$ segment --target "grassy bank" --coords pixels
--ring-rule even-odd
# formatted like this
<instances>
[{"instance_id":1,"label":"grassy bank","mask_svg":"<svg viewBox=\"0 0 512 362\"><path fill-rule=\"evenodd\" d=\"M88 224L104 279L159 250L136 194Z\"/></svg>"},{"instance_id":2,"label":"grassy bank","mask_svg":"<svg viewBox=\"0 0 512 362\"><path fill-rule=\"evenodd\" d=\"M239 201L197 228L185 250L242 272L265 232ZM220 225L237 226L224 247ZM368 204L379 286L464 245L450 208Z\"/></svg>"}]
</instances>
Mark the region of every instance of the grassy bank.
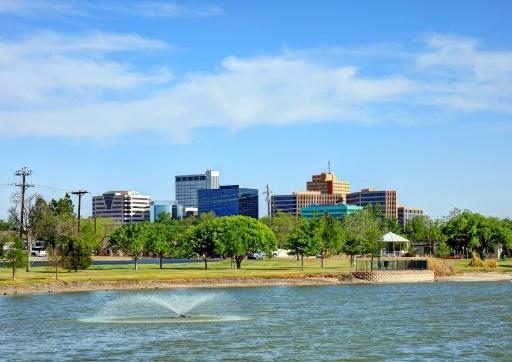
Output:
<instances>
[{"instance_id":1,"label":"grassy bank","mask_svg":"<svg viewBox=\"0 0 512 362\"><path fill-rule=\"evenodd\" d=\"M242 264L242 270L233 269L229 260L213 262L208 264L208 270L204 270L202 263L164 264L164 269L159 269L158 265L139 264L139 270L135 271L132 264L122 265L94 265L89 269L77 272L59 271L59 279L64 282L97 281L137 281L160 280L170 281L175 280L212 279L231 278L298 278L318 274L346 274L349 270L349 263L347 258L330 258L325 260L324 269L320 268L320 259L304 259L304 270L301 270L300 264L293 259L287 259L263 260L245 260ZM47 283L51 283L55 281L54 269L50 267L33 267L30 273L21 270L17 271L16 279L13 283L9 269L0 269L0 285Z\"/></svg>"},{"instance_id":2,"label":"grassy bank","mask_svg":"<svg viewBox=\"0 0 512 362\"><path fill-rule=\"evenodd\" d=\"M59 278L61 282L89 282L112 281L167 281L180 280L219 279L268 278L274 279L297 278L318 275L341 275L346 274L350 271L349 260L344 257L326 258L324 269L320 265L320 259L308 258L304 260L304 270L301 270L300 263L291 258L280 258L273 260L244 260L241 270L231 268L229 260L208 263L208 270L203 270L203 263L164 264L162 271L158 265L141 264L138 271L133 270L133 264L121 265L96 265L87 270L75 272L59 271ZM17 277L15 281L11 281L11 270L4 268L0 270L0 285L46 284L55 282L55 275L52 267L34 267L32 272L28 273L22 270L17 270ZM512 261L498 263L498 268L492 269L484 267L480 268L469 267L469 260L448 260L438 259L434 262L454 265L456 272L512 272Z\"/></svg>"}]
</instances>

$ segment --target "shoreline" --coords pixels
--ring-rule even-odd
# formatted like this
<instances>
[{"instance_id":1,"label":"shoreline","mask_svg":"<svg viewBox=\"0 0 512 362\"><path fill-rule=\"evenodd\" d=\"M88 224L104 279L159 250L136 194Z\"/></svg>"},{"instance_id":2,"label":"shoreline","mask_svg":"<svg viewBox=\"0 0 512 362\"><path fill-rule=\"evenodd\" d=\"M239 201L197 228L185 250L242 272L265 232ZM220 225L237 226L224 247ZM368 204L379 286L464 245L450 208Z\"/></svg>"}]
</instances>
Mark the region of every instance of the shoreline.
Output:
<instances>
[{"instance_id":1,"label":"shoreline","mask_svg":"<svg viewBox=\"0 0 512 362\"><path fill-rule=\"evenodd\" d=\"M384 283L375 283L348 277L318 276L312 277L280 278L236 278L173 280L124 281L100 281L68 282L58 281L51 283L8 285L0 285L0 296L8 296L41 293L56 293L102 291L175 289L188 288L236 288L278 286L315 286L338 285L379 284ZM451 276L436 277L436 282L489 282L512 281L512 274L500 272L465 272Z\"/></svg>"}]
</instances>

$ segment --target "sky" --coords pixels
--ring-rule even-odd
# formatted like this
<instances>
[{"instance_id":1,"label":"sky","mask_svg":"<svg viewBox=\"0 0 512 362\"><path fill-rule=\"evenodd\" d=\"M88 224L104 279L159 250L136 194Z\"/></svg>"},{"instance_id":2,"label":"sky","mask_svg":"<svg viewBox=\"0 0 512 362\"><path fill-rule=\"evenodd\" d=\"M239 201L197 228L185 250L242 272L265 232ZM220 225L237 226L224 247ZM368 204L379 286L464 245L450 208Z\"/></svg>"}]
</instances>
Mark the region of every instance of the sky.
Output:
<instances>
[{"instance_id":1,"label":"sky","mask_svg":"<svg viewBox=\"0 0 512 362\"><path fill-rule=\"evenodd\" d=\"M502 217L512 217L512 29L509 16L512 6L511 1L286 1L72 1L0 0L0 218L6 218L17 170L25 166L34 171L28 181L36 186L29 190L51 198L62 197L66 190L87 189L82 215L91 215L91 195L122 189L135 190L156 199L174 199L174 175L220 170L222 184L238 184L263 190L267 183L274 195L304 190L311 175L327 171L328 161L339 178L350 181L353 191L368 187L397 190L399 204L423 208L429 216L442 217L455 207ZM264 194L260 194L260 213L265 215Z\"/></svg>"}]
</instances>

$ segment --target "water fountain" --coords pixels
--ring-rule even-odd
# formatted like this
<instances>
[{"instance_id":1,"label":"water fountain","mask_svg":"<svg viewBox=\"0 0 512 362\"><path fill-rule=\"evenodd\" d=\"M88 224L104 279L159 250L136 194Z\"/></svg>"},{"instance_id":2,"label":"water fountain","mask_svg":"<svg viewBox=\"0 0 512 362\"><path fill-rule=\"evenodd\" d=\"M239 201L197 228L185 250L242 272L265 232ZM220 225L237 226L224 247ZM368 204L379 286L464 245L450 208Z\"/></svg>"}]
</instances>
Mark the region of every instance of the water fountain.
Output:
<instances>
[{"instance_id":1,"label":"water fountain","mask_svg":"<svg viewBox=\"0 0 512 362\"><path fill-rule=\"evenodd\" d=\"M137 323L141 324L146 323L186 323L240 321L249 319L240 316L228 315L204 314L197 314L195 309L215 306L225 297L221 294L205 293L184 293L176 292L171 294L146 294L148 293L123 296L107 302L94 317L80 319L81 322L96 323L126 323L133 324Z\"/></svg>"}]
</instances>

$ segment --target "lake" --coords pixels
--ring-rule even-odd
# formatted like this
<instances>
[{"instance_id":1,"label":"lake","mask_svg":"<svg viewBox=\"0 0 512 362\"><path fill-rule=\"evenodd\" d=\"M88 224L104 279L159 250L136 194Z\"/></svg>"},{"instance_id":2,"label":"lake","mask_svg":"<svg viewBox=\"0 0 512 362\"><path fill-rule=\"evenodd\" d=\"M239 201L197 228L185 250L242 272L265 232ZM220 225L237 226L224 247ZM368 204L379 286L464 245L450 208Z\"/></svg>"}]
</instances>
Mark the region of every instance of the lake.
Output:
<instances>
[{"instance_id":1,"label":"lake","mask_svg":"<svg viewBox=\"0 0 512 362\"><path fill-rule=\"evenodd\" d=\"M202 360L261 361L284 360L288 361L391 360L447 360L510 361L512 342L512 282L486 283L440 283L393 285L351 285L308 287L277 287L90 292L9 296L0 297L0 359L16 361L29 360L172 360L195 361Z\"/></svg>"}]
</instances>

